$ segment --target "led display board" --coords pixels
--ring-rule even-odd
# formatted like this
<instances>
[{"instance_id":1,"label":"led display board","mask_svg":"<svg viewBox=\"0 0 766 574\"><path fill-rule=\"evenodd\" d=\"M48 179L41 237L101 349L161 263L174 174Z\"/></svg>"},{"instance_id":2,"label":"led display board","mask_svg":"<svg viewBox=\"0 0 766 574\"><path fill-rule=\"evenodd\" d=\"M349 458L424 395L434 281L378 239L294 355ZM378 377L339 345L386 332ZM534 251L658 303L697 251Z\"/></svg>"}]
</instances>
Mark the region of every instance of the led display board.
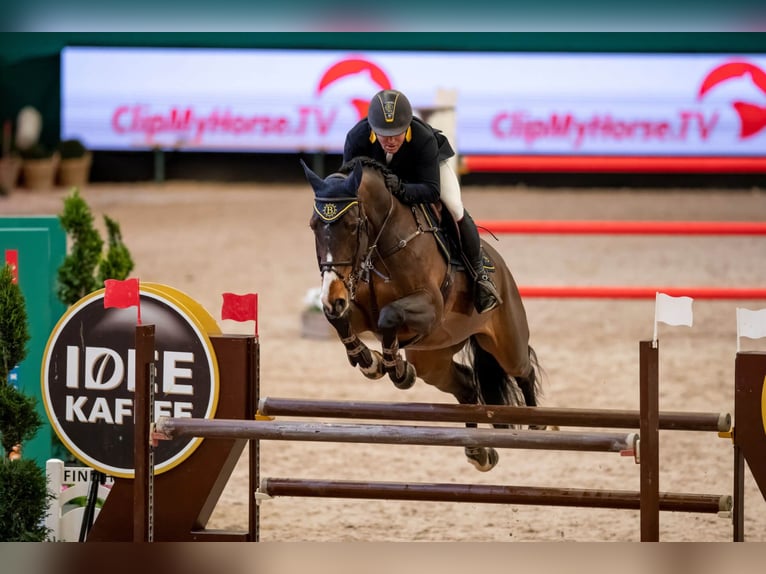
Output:
<instances>
[{"instance_id":1,"label":"led display board","mask_svg":"<svg viewBox=\"0 0 766 574\"><path fill-rule=\"evenodd\" d=\"M766 149L766 56L741 54L608 54L430 52L295 50L66 47L62 52L61 138L80 138L93 150L146 150L157 148L192 151L317 152L341 153L346 131L365 114L369 98L383 87L404 90L417 110L430 110L440 104L437 94L452 93L455 103L455 146L461 154L611 156L709 156L760 157Z\"/></svg>"}]
</instances>

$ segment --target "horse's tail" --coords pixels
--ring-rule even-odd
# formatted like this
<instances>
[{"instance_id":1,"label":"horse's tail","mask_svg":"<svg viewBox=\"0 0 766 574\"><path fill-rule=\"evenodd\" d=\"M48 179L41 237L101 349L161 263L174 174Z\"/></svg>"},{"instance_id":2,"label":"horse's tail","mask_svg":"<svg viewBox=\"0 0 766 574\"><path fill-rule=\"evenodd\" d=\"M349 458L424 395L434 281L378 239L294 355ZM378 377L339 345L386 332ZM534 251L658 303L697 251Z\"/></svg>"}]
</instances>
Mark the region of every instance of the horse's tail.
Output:
<instances>
[{"instance_id":1,"label":"horse's tail","mask_svg":"<svg viewBox=\"0 0 766 574\"><path fill-rule=\"evenodd\" d=\"M512 377L505 372L493 355L482 348L477 342L475 337L471 337L469 344L469 361L473 369L473 377L476 390L479 396L479 402L486 404L521 406L537 406L537 398L541 392L541 370L536 353L533 348L529 346L529 355L531 366L530 373L524 377Z\"/></svg>"},{"instance_id":2,"label":"horse's tail","mask_svg":"<svg viewBox=\"0 0 766 574\"><path fill-rule=\"evenodd\" d=\"M530 393L533 398L535 407L537 406L539 397L542 395L542 389L543 387L542 380L544 372L538 360L535 350L529 345L529 355L531 366L530 374L527 378L530 384Z\"/></svg>"},{"instance_id":3,"label":"horse's tail","mask_svg":"<svg viewBox=\"0 0 766 574\"><path fill-rule=\"evenodd\" d=\"M506 373L492 354L483 349L477 342L475 337L471 337L469 343L469 351L470 363L473 369L474 384L479 397L479 402L484 404L507 405L524 405L524 399L513 378Z\"/></svg>"}]
</instances>

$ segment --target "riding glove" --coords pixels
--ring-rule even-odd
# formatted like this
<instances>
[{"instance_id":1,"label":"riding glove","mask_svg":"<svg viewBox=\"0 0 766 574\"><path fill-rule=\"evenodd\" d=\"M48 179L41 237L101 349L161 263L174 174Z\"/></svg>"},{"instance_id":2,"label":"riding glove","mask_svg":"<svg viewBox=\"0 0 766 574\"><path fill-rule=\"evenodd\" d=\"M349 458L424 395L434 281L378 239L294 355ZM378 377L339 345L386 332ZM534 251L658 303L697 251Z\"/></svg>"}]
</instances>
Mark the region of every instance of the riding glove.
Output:
<instances>
[{"instance_id":1,"label":"riding glove","mask_svg":"<svg viewBox=\"0 0 766 574\"><path fill-rule=\"evenodd\" d=\"M392 173L386 173L384 177L386 185L393 195L398 196L402 191L402 184L400 178L396 174Z\"/></svg>"}]
</instances>

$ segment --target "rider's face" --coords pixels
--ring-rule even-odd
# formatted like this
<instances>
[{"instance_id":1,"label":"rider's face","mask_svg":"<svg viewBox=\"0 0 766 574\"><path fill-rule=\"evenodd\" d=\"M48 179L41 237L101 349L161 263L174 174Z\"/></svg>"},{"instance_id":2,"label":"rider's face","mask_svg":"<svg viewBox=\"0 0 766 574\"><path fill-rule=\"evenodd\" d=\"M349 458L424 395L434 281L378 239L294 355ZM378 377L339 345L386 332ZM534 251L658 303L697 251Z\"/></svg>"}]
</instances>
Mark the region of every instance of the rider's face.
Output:
<instances>
[{"instance_id":1,"label":"rider's face","mask_svg":"<svg viewBox=\"0 0 766 574\"><path fill-rule=\"evenodd\" d=\"M378 140L381 146L386 153L396 154L404 142L406 133L406 131L394 136L383 136L376 134Z\"/></svg>"}]
</instances>

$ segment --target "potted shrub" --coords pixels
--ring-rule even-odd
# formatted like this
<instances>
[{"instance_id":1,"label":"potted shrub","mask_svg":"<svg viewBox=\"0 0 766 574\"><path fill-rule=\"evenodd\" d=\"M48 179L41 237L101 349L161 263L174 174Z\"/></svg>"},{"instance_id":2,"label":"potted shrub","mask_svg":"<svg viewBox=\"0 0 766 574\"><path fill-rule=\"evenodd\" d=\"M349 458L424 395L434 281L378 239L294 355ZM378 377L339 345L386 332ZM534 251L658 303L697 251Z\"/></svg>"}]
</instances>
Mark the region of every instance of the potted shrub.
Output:
<instances>
[{"instance_id":1,"label":"potted shrub","mask_svg":"<svg viewBox=\"0 0 766 574\"><path fill-rule=\"evenodd\" d=\"M5 195L11 191L16 187L20 173L22 161L11 145L11 125L10 121L6 121L3 126L2 155L0 158L0 195Z\"/></svg>"},{"instance_id":2,"label":"potted shrub","mask_svg":"<svg viewBox=\"0 0 766 574\"><path fill-rule=\"evenodd\" d=\"M55 178L58 161L58 155L54 150L47 147L39 140L42 128L42 116L36 109L30 106L26 106L18 112L15 143L22 161L22 175L23 187L30 189L51 189L55 182Z\"/></svg>"},{"instance_id":3,"label":"potted shrub","mask_svg":"<svg viewBox=\"0 0 766 574\"><path fill-rule=\"evenodd\" d=\"M92 161L92 154L83 144L79 139L68 139L60 142L57 147L57 151L60 159L58 170L58 183L62 186L70 187L73 186L82 187L88 182Z\"/></svg>"},{"instance_id":4,"label":"potted shrub","mask_svg":"<svg viewBox=\"0 0 766 574\"><path fill-rule=\"evenodd\" d=\"M0 196L10 193L17 185L21 171L22 161L18 155L9 154L0 157Z\"/></svg>"},{"instance_id":5,"label":"potted shrub","mask_svg":"<svg viewBox=\"0 0 766 574\"><path fill-rule=\"evenodd\" d=\"M28 189L50 189L54 186L56 173L59 160L58 153L40 143L37 143L19 151L22 159L22 166L23 186Z\"/></svg>"}]
</instances>

